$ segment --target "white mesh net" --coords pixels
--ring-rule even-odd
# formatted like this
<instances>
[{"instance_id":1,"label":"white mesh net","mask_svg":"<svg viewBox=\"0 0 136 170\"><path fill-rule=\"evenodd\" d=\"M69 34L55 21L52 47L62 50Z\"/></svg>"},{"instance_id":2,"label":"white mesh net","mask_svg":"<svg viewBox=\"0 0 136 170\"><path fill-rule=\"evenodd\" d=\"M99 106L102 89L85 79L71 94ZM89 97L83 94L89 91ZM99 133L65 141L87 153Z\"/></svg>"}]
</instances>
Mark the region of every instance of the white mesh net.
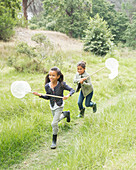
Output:
<instances>
[{"instance_id":1,"label":"white mesh net","mask_svg":"<svg viewBox=\"0 0 136 170\"><path fill-rule=\"evenodd\" d=\"M16 81L12 83L11 88L11 92L13 95L14 96L17 98L23 98L27 93L31 92L31 88L29 84L25 81Z\"/></svg>"},{"instance_id":2,"label":"white mesh net","mask_svg":"<svg viewBox=\"0 0 136 170\"><path fill-rule=\"evenodd\" d=\"M110 58L106 60L105 64L106 68L108 68L111 72L111 74L109 74L109 78L112 79L114 79L118 74L118 67L119 65L117 60L113 58Z\"/></svg>"}]
</instances>

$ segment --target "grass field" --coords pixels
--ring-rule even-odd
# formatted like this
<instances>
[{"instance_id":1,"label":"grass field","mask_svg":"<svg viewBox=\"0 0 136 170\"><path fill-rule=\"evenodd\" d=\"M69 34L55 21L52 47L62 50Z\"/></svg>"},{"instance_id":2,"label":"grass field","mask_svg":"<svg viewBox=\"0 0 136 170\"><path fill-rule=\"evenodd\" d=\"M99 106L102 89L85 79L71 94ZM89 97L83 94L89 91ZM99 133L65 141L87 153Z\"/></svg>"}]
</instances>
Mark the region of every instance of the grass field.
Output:
<instances>
[{"instance_id":1,"label":"grass field","mask_svg":"<svg viewBox=\"0 0 136 170\"><path fill-rule=\"evenodd\" d=\"M65 77L67 84L75 88L73 81L74 76L76 72L76 62L83 60L87 62L87 72L92 73L104 66L105 60L109 57L115 57L119 62L119 76L112 80L108 79L109 70L106 69L93 76L91 79L94 87L94 94L93 101L97 102L98 109L97 113L93 113L91 108L86 108L85 119L77 119L78 109L77 102L78 94L75 94L65 102L64 110L71 110L71 124L66 123L64 119L59 125L58 146L56 150L50 150L52 131L51 125L52 117L49 105L49 101L43 100L31 94L26 95L23 99L18 99L12 96L10 89L12 82L19 80L24 80L28 82L33 90L44 94L44 81L45 75L43 74L18 73L12 68L7 66L8 55L14 54L14 49L12 45L0 42L1 47L0 56L1 63L0 66L0 169L61 169L114 169L135 169L136 167L136 114L136 65L136 51L130 51L127 49L115 49L114 53L108 55L104 58L94 56L88 53L68 51L63 53L63 60L62 71ZM51 68L54 65L50 65Z\"/></svg>"}]
</instances>

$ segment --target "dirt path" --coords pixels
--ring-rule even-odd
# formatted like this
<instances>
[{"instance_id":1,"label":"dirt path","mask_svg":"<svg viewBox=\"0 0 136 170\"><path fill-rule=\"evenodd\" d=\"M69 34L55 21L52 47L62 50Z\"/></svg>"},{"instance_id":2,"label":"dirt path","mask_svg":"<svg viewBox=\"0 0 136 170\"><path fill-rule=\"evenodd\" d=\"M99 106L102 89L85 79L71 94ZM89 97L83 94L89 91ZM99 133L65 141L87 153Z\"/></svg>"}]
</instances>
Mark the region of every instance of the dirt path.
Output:
<instances>
[{"instance_id":1,"label":"dirt path","mask_svg":"<svg viewBox=\"0 0 136 170\"><path fill-rule=\"evenodd\" d=\"M47 37L51 42L52 43L58 48L64 51L82 51L83 47L83 44L78 40L71 38L64 34L59 32L51 31L36 30L32 30L23 28L17 28L16 31L16 33L13 39L13 41L23 41L27 43L29 44L27 45L35 46L36 44L35 42L31 40L31 37L36 34L41 33L46 35Z\"/></svg>"}]
</instances>

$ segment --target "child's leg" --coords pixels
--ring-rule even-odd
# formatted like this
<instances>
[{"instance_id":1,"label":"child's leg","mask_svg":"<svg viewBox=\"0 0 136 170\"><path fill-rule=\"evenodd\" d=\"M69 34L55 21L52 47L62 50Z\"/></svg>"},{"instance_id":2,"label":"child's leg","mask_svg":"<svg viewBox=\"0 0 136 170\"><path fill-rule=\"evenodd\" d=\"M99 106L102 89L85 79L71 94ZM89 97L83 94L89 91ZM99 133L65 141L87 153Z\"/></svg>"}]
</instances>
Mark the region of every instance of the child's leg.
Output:
<instances>
[{"instance_id":1,"label":"child's leg","mask_svg":"<svg viewBox=\"0 0 136 170\"><path fill-rule=\"evenodd\" d=\"M67 118L67 122L70 122L70 111L63 111L61 115L60 116L60 120L58 121L60 121L65 118Z\"/></svg>"},{"instance_id":2,"label":"child's leg","mask_svg":"<svg viewBox=\"0 0 136 170\"><path fill-rule=\"evenodd\" d=\"M91 100L93 96L93 90L91 93L86 96L85 106L88 107L92 107L93 106L93 102Z\"/></svg>"},{"instance_id":3,"label":"child's leg","mask_svg":"<svg viewBox=\"0 0 136 170\"><path fill-rule=\"evenodd\" d=\"M55 149L56 147L57 138L58 128L58 123L60 119L60 115L62 114L63 108L59 108L55 110L52 110L53 117L52 126L53 131L52 142L51 149Z\"/></svg>"},{"instance_id":4,"label":"child's leg","mask_svg":"<svg viewBox=\"0 0 136 170\"><path fill-rule=\"evenodd\" d=\"M80 110L84 109L83 108L83 103L84 97L81 89L78 100L79 111Z\"/></svg>"},{"instance_id":5,"label":"child's leg","mask_svg":"<svg viewBox=\"0 0 136 170\"><path fill-rule=\"evenodd\" d=\"M76 117L84 117L85 108L83 107L83 103L84 97L81 89L78 100L78 104L80 112L80 114Z\"/></svg>"},{"instance_id":6,"label":"child's leg","mask_svg":"<svg viewBox=\"0 0 136 170\"><path fill-rule=\"evenodd\" d=\"M62 114L60 116L59 122L60 121L65 118L64 113L63 115L63 111Z\"/></svg>"},{"instance_id":7,"label":"child's leg","mask_svg":"<svg viewBox=\"0 0 136 170\"><path fill-rule=\"evenodd\" d=\"M93 107L93 112L96 112L97 108L96 105L97 104L91 101L91 100L93 96L93 91L88 95L87 94L86 99L85 103L86 107Z\"/></svg>"},{"instance_id":8,"label":"child's leg","mask_svg":"<svg viewBox=\"0 0 136 170\"><path fill-rule=\"evenodd\" d=\"M64 108L59 107L61 108L55 109L57 110L52 110L53 117L52 126L53 133L55 136L58 132L58 122L60 121L60 117L62 113L63 109Z\"/></svg>"}]
</instances>

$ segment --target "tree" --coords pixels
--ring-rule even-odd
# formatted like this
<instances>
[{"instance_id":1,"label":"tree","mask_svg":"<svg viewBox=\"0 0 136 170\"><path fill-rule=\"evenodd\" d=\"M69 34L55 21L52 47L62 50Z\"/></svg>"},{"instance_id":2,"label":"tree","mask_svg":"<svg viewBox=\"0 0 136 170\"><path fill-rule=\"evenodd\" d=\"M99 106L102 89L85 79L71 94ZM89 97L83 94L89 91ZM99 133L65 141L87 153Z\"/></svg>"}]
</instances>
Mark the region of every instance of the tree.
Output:
<instances>
[{"instance_id":1,"label":"tree","mask_svg":"<svg viewBox=\"0 0 136 170\"><path fill-rule=\"evenodd\" d=\"M136 49L136 13L134 13L132 17L132 23L130 23L126 31L125 36L126 41L126 45L133 48L134 49Z\"/></svg>"},{"instance_id":2,"label":"tree","mask_svg":"<svg viewBox=\"0 0 136 170\"><path fill-rule=\"evenodd\" d=\"M47 29L52 29L54 30L63 32L71 36L72 37L82 37L83 35L83 30L87 28L89 16L91 8L91 4L89 0L68 0L70 1L64 0L55 0L57 1L51 0L45 0L44 3L44 18L45 18L47 23L46 26Z\"/></svg>"},{"instance_id":3,"label":"tree","mask_svg":"<svg viewBox=\"0 0 136 170\"><path fill-rule=\"evenodd\" d=\"M127 2L122 3L122 11L127 14L127 16L129 17L130 23L132 21L133 13L135 13L136 11L136 1L134 0L127 0Z\"/></svg>"},{"instance_id":4,"label":"tree","mask_svg":"<svg viewBox=\"0 0 136 170\"><path fill-rule=\"evenodd\" d=\"M104 22L103 19L99 17L98 13L94 18L90 18L90 20L87 30L85 31L86 35L84 39L84 50L86 51L93 52L94 54L103 56L107 54L111 48L113 44L112 39L113 41L113 38L111 32L108 28L108 26L105 20Z\"/></svg>"},{"instance_id":5,"label":"tree","mask_svg":"<svg viewBox=\"0 0 136 170\"><path fill-rule=\"evenodd\" d=\"M43 5L42 1L44 0L34 0L33 4L32 2L31 4L28 8L28 10L27 11L32 13L34 15L32 16L40 14L43 10Z\"/></svg>"},{"instance_id":6,"label":"tree","mask_svg":"<svg viewBox=\"0 0 136 170\"><path fill-rule=\"evenodd\" d=\"M18 12L19 11L21 7L20 6L20 0L13 0L15 1L7 0L1 0L0 3L0 39L7 40L10 38L13 33L13 29L16 23L16 20Z\"/></svg>"},{"instance_id":7,"label":"tree","mask_svg":"<svg viewBox=\"0 0 136 170\"><path fill-rule=\"evenodd\" d=\"M22 1L23 7L24 17L27 21L28 19L27 10L30 5L35 1L33 0L24 0Z\"/></svg>"},{"instance_id":8,"label":"tree","mask_svg":"<svg viewBox=\"0 0 136 170\"><path fill-rule=\"evenodd\" d=\"M128 23L128 19L125 14L121 13L122 12L118 12L114 9L114 5L109 3L104 0L92 0L92 10L91 17L93 17L98 13L101 18L107 22L108 26L111 30L111 31L114 36L114 42L117 43L121 41L122 42L124 42L123 36L124 36L126 28L127 30Z\"/></svg>"}]
</instances>

